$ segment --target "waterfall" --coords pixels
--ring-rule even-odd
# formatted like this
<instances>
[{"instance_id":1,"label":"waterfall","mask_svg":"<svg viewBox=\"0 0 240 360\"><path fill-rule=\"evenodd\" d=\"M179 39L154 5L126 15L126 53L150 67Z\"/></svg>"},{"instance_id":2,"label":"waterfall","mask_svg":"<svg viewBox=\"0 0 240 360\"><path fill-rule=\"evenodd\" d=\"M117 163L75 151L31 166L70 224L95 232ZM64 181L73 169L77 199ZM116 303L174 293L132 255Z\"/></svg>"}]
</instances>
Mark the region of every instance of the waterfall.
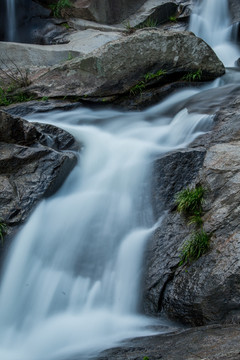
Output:
<instances>
[{"instance_id":1,"label":"waterfall","mask_svg":"<svg viewBox=\"0 0 240 360\"><path fill-rule=\"evenodd\" d=\"M16 37L16 0L5 0L6 2L7 15L7 19L6 24L7 24L6 29L6 40L9 41L14 41Z\"/></svg>"},{"instance_id":2,"label":"waterfall","mask_svg":"<svg viewBox=\"0 0 240 360\"><path fill-rule=\"evenodd\" d=\"M146 242L156 226L153 218L150 201L151 169L154 157L167 151L185 146L197 136L208 129L211 123L211 117L195 113L189 114L185 108L177 113L174 117L163 115L181 101L196 93L196 90L187 90L173 96L161 104L140 113L78 109L67 113L59 112L32 116L31 121L47 121L68 130L82 143L84 148L80 154L79 164L73 171L60 191L54 196L41 202L17 238L6 264L4 276L0 290L0 333L0 358L7 360L39 360L66 359L75 354L84 354L80 358L85 359L88 353L109 346L119 339L153 333L147 326L152 324L153 320L138 314L140 286L144 251Z\"/></svg>"},{"instance_id":3,"label":"waterfall","mask_svg":"<svg viewBox=\"0 0 240 360\"><path fill-rule=\"evenodd\" d=\"M154 320L139 314L139 297L144 260L144 249L149 238L160 222L155 223L151 207L151 176L154 159L162 154L187 145L197 137L210 129L213 118L196 110L188 112L184 105L189 100L193 104L196 95L207 89L203 88L182 90L170 96L164 101L142 112L125 112L110 110L94 110L82 108L66 112L57 111L46 114L36 114L28 117L29 121L47 122L63 128L73 134L83 147L79 155L79 162L62 187L55 195L41 202L16 238L5 263L0 286L0 358L6 360L69 360L73 358L86 360L89 356L125 338L153 334L152 325L168 326L162 319ZM200 3L195 14L196 22L203 16L205 9ZM214 12L215 24L225 24L224 28L228 28L228 16L222 23ZM205 100L209 105L211 96L208 90ZM214 0L201 2L208 7ZM215 81L209 88L217 86ZM216 46L222 46L220 42Z\"/></svg>"},{"instance_id":4,"label":"waterfall","mask_svg":"<svg viewBox=\"0 0 240 360\"><path fill-rule=\"evenodd\" d=\"M190 20L190 30L198 36L205 40L214 50L220 59L223 61L224 65L229 67L233 66L240 56L240 50L234 42L233 35L233 27L230 21L230 15L228 5L228 0L199 0L196 4L195 8Z\"/></svg>"}]
</instances>

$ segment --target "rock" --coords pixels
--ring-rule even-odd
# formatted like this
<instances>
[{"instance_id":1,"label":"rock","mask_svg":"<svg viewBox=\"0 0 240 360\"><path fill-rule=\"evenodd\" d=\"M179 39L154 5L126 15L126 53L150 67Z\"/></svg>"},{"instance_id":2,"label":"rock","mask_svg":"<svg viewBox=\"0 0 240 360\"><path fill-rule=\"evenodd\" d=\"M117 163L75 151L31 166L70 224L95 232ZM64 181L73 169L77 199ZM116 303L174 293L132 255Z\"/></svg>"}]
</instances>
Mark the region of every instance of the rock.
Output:
<instances>
[{"instance_id":1,"label":"rock","mask_svg":"<svg viewBox=\"0 0 240 360\"><path fill-rule=\"evenodd\" d=\"M181 190L189 185L196 177L203 163L206 151L205 149L190 149L177 151L166 155L155 161L153 173L152 196L153 206L156 218L159 218L163 211L167 210L175 206L175 195Z\"/></svg>"},{"instance_id":2,"label":"rock","mask_svg":"<svg viewBox=\"0 0 240 360\"><path fill-rule=\"evenodd\" d=\"M229 7L232 18L232 22L240 22L240 12L239 1L237 0L228 0L229 4Z\"/></svg>"},{"instance_id":3,"label":"rock","mask_svg":"<svg viewBox=\"0 0 240 360\"><path fill-rule=\"evenodd\" d=\"M0 47L1 51L0 58L0 69L6 64L12 67L12 59L16 65L13 70L16 70L16 66L22 69L30 69L29 78L34 77L35 72L39 71L39 69L63 63L77 57L87 54L111 41L119 39L122 36L120 31L114 31L104 32L102 31L89 29L84 31L78 31L74 33L70 33L66 38L67 44L58 44L53 46L47 45L26 44L16 43L0 42Z\"/></svg>"},{"instance_id":4,"label":"rock","mask_svg":"<svg viewBox=\"0 0 240 360\"><path fill-rule=\"evenodd\" d=\"M125 359L130 360L142 360L145 356L152 360L191 360L195 359L228 360L239 360L239 350L240 332L239 326L218 326L208 326L191 329L182 329L176 332L169 334L161 334L152 336L136 338L131 340L125 341L118 347L106 350L99 354L94 360L121 360Z\"/></svg>"},{"instance_id":5,"label":"rock","mask_svg":"<svg viewBox=\"0 0 240 360\"><path fill-rule=\"evenodd\" d=\"M97 0L75 0L72 7L68 8L64 8L61 13L63 17L73 17L96 21L97 22L107 24L112 24L120 22L136 11L146 0L102 0L101 3Z\"/></svg>"},{"instance_id":6,"label":"rock","mask_svg":"<svg viewBox=\"0 0 240 360\"><path fill-rule=\"evenodd\" d=\"M172 32L170 33L154 29L152 30L139 30L133 34L109 43L88 55L74 59L63 64L54 67L44 75L35 80L28 90L29 91L39 97L45 96L54 97L81 97L91 99L91 97L102 97L123 94L127 92L134 86L144 79L144 75L150 72L154 73L160 70L165 70L166 76L171 76L172 80L180 77L184 74L202 69L202 80L209 80L221 75L225 72L223 65L209 46L201 39L188 32ZM159 83L159 79L157 78L150 84Z\"/></svg>"},{"instance_id":7,"label":"rock","mask_svg":"<svg viewBox=\"0 0 240 360\"><path fill-rule=\"evenodd\" d=\"M170 16L172 16L176 15L178 7L178 5L175 0L147 0L149 1L145 1L143 5L132 15L125 20L125 23L128 24L133 27L142 25L148 19L152 20L154 22L159 25L165 22L169 21Z\"/></svg>"},{"instance_id":8,"label":"rock","mask_svg":"<svg viewBox=\"0 0 240 360\"><path fill-rule=\"evenodd\" d=\"M240 127L239 123L240 113L239 93L232 102L218 112L214 121L214 131L196 140L190 147L197 146L196 151L201 144L207 150L205 158L201 153L199 174L197 174L197 165L193 162L194 180L189 182L191 187L199 181L207 191L204 207L204 229L208 234L212 234L210 250L198 260L193 262L188 266L178 266L180 249L192 230L188 225L184 217L173 211L167 214L150 242L147 255L148 263L145 280L145 295L144 306L147 313L165 313L171 318L192 325L200 325L223 322L240 322L240 227L239 223L240 209ZM170 190L173 183L173 194L178 185L172 178L172 173L167 171L174 168L174 178L182 177L182 168L174 167L177 156L171 158L170 153L169 161L165 161L168 177L164 178L164 183L170 186ZM163 198L171 207L173 196L169 201L164 192ZM191 172L190 163L186 177ZM200 165L204 157L203 166ZM156 208L156 214L160 210Z\"/></svg>"},{"instance_id":9,"label":"rock","mask_svg":"<svg viewBox=\"0 0 240 360\"><path fill-rule=\"evenodd\" d=\"M46 44L53 44L57 42L59 36L63 36L67 32L65 27L58 25L55 19L50 19L50 10L38 4L31 0L15 0L15 6L17 7L16 26L17 30L14 35L12 41L17 42L27 43ZM7 41L9 40L7 32L8 27L6 23L7 19L7 10L5 6L5 0L0 5L0 19L2 19L0 26L0 40Z\"/></svg>"},{"instance_id":10,"label":"rock","mask_svg":"<svg viewBox=\"0 0 240 360\"><path fill-rule=\"evenodd\" d=\"M8 226L8 233L11 234L17 226L21 225L27 218L39 200L56 192L66 178L77 162L76 151L79 147L72 136L64 131L51 125L43 124L34 124L17 117L14 117L0 110L0 212L0 216ZM8 245L7 240L4 244Z\"/></svg>"}]
</instances>

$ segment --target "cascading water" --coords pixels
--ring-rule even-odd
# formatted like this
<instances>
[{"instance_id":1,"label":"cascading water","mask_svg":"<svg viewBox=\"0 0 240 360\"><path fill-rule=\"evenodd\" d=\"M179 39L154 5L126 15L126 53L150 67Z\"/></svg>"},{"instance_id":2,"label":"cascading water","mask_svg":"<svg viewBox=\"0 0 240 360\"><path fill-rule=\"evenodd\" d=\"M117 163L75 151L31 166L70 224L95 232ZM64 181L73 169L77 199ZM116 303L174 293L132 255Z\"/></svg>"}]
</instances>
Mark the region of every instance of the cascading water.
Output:
<instances>
[{"instance_id":1,"label":"cascading water","mask_svg":"<svg viewBox=\"0 0 240 360\"><path fill-rule=\"evenodd\" d=\"M16 0L5 0L6 4L7 15L6 28L6 40L9 41L14 41L16 37Z\"/></svg>"},{"instance_id":2,"label":"cascading water","mask_svg":"<svg viewBox=\"0 0 240 360\"><path fill-rule=\"evenodd\" d=\"M233 66L240 56L240 51L239 47L235 44L235 40L233 34L233 28L230 21L230 15L228 6L228 0L199 0L191 17L190 26L190 30L198 36L205 40L214 50L220 59L223 61L224 65L229 67Z\"/></svg>"},{"instance_id":3,"label":"cascading water","mask_svg":"<svg viewBox=\"0 0 240 360\"><path fill-rule=\"evenodd\" d=\"M0 290L0 358L6 360L68 360L72 359L85 360L91 355L125 338L153 333L149 326L153 324L153 320L138 314L139 291L144 250L147 240L158 224L154 224L150 201L151 169L155 157L179 147L184 147L200 134L208 130L212 120L211 116L197 113L195 104L195 111L188 112L183 104L192 103L199 93L204 94L205 87L201 89L188 89L171 96L162 103L142 112L125 112L79 109L65 113L59 112L32 115L29 120L52 123L72 133L83 146L78 165L72 172L60 191L49 199L42 201L16 239L5 264ZM210 95L208 90L205 101L210 104ZM217 87L216 81L207 88ZM217 107L217 102L213 95L213 102ZM158 320L158 324L166 324Z\"/></svg>"},{"instance_id":4,"label":"cascading water","mask_svg":"<svg viewBox=\"0 0 240 360\"><path fill-rule=\"evenodd\" d=\"M0 356L3 360L68 359L71 354L78 353L80 359L86 359L88 353L109 346L115 341L124 337L142 335L152 332L143 328L151 324L151 320L137 314L140 278L144 246L154 227L154 223L149 198L151 164L154 156L180 146L184 146L209 127L211 120L208 115L188 114L186 110L182 110L173 118L161 115L182 99L196 93L196 90L188 90L168 100L159 106L141 113L121 113L114 111L94 111L83 109L68 112L69 123L66 122L66 114L57 112L48 115L48 120L67 129L84 145L79 164L74 170L61 190L50 199L43 201L34 213L18 237L7 263L5 274L1 287L0 308L1 321ZM41 117L37 115L31 119L41 121ZM14 348L10 345L14 337Z\"/></svg>"}]
</instances>

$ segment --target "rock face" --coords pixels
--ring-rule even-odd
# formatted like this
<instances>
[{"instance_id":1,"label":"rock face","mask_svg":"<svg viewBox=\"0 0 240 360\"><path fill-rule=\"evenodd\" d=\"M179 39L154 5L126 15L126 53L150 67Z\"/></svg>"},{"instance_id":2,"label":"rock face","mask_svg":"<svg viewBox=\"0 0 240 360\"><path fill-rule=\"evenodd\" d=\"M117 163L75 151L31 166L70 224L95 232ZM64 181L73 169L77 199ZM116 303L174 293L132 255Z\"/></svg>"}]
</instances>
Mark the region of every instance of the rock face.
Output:
<instances>
[{"instance_id":1,"label":"rock face","mask_svg":"<svg viewBox=\"0 0 240 360\"><path fill-rule=\"evenodd\" d=\"M225 70L223 65L209 46L202 40L187 32L167 32L156 30L140 30L133 34L107 44L100 49L85 56L76 58L61 65L53 67L49 72L39 77L29 89L29 91L40 97L44 96L55 97L101 97L117 95L126 93L134 86L144 79L144 75L149 72L154 73L160 70L165 71L166 77L170 76L175 80L187 73L202 69L202 80L209 80L224 74ZM156 83L160 80L157 78L150 83Z\"/></svg>"},{"instance_id":2,"label":"rock face","mask_svg":"<svg viewBox=\"0 0 240 360\"><path fill-rule=\"evenodd\" d=\"M65 8L62 12L63 16L76 17L101 23L107 24L111 24L120 22L136 11L146 0L101 0L101 2L98 0L76 0L72 2L73 6L69 8Z\"/></svg>"},{"instance_id":3,"label":"rock face","mask_svg":"<svg viewBox=\"0 0 240 360\"><path fill-rule=\"evenodd\" d=\"M8 32L8 21L6 5L6 1L1 1L0 6L0 41L10 41L26 43L45 44L54 44L58 41L58 37L66 33L66 29L61 26L57 26L55 19L51 19L50 16L51 11L50 10L31 0L15 0L16 12L16 31L14 31L12 39L9 39Z\"/></svg>"},{"instance_id":4,"label":"rock face","mask_svg":"<svg viewBox=\"0 0 240 360\"><path fill-rule=\"evenodd\" d=\"M50 125L29 123L21 118L14 117L0 110L0 216L8 226L8 232L11 233L15 227L23 223L39 200L54 193L61 185L75 165L77 161L77 157L75 153L78 147L73 137L69 134L62 130Z\"/></svg>"},{"instance_id":5,"label":"rock face","mask_svg":"<svg viewBox=\"0 0 240 360\"><path fill-rule=\"evenodd\" d=\"M240 22L240 12L239 1L237 0L228 0L229 4L230 11L232 18L233 22Z\"/></svg>"},{"instance_id":6,"label":"rock face","mask_svg":"<svg viewBox=\"0 0 240 360\"><path fill-rule=\"evenodd\" d=\"M173 209L165 217L160 227L156 230L148 250L148 264L145 282L145 311L152 314L163 312L172 318L193 325L201 325L219 322L240 322L240 227L239 223L240 209L240 105L239 96L225 109L219 111L215 119L214 131L196 140L189 149L183 151L183 167L177 166L180 161L181 154L170 154L164 159L160 159L156 165L163 166L164 179L173 195L170 199L163 194L163 203L171 207L173 203L174 193L179 190L178 178L184 178L183 187L187 185L194 186L197 182L202 184L207 191L204 207L204 228L207 233L212 234L210 251L188 266L178 266L180 249L183 243L188 237L191 231L186 220ZM160 182L160 175L157 167L156 179ZM157 202L160 200L158 192L154 192ZM177 181L172 180L172 169L174 169L174 177ZM159 214L159 209L155 208L156 213ZM189 162L184 160L189 158Z\"/></svg>"}]
</instances>

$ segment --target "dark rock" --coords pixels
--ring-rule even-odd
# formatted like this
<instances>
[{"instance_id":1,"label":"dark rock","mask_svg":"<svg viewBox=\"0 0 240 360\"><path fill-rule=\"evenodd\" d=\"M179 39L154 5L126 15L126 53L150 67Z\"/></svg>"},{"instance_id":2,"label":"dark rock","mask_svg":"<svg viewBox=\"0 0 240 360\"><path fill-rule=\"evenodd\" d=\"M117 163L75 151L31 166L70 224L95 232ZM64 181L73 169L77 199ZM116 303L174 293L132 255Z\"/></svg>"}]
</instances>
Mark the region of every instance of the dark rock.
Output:
<instances>
[{"instance_id":1,"label":"dark rock","mask_svg":"<svg viewBox=\"0 0 240 360\"><path fill-rule=\"evenodd\" d=\"M77 161L77 157L75 151L79 149L79 146L71 135L62 130L50 125L30 123L20 118L14 117L0 110L0 207L0 216L7 224L9 228L9 234L13 232L15 227L23 223L27 218L39 200L56 192L75 165Z\"/></svg>"},{"instance_id":2,"label":"dark rock","mask_svg":"<svg viewBox=\"0 0 240 360\"><path fill-rule=\"evenodd\" d=\"M156 217L159 218L163 211L167 210L175 206L175 195L184 188L191 184L198 174L199 170L202 166L206 152L206 149L187 149L170 153L155 161L154 165L153 176L152 193L153 205Z\"/></svg>"},{"instance_id":3,"label":"dark rock","mask_svg":"<svg viewBox=\"0 0 240 360\"><path fill-rule=\"evenodd\" d=\"M210 133L200 137L191 146L204 146L207 151L202 165L203 154L197 156L198 166L192 160L193 168L186 162L186 176L193 171L196 175L193 181L189 180L192 186L198 182L206 189L203 218L205 231L212 235L210 250L203 256L187 266L178 266L180 251L182 245L192 230L188 225L186 220L175 211L166 214L161 224L149 244L147 255L148 262L145 280L145 295L144 306L146 313L166 313L169 317L191 325L201 325L219 322L240 322L240 231L239 219L240 215L240 121L240 101L238 95L234 101L221 109L217 114L214 121L214 130ZM179 156L169 154L169 161L163 162L169 171L165 172L163 191L163 203L171 207L175 192L178 187L178 182L173 179L182 178L181 166L175 168L174 164ZM162 207L157 200L155 211L158 215ZM164 183L173 193L172 195L164 191ZM200 173L196 173L199 165Z\"/></svg>"},{"instance_id":4,"label":"dark rock","mask_svg":"<svg viewBox=\"0 0 240 360\"><path fill-rule=\"evenodd\" d=\"M146 0L102 0L100 3L99 0L78 0L73 2L73 7L62 9L62 17L76 17L101 23L108 24L118 23L128 17L138 9Z\"/></svg>"},{"instance_id":5,"label":"dark rock","mask_svg":"<svg viewBox=\"0 0 240 360\"><path fill-rule=\"evenodd\" d=\"M240 22L240 12L239 1L237 0L228 0L229 4L229 7L232 18L232 22Z\"/></svg>"}]
</instances>

